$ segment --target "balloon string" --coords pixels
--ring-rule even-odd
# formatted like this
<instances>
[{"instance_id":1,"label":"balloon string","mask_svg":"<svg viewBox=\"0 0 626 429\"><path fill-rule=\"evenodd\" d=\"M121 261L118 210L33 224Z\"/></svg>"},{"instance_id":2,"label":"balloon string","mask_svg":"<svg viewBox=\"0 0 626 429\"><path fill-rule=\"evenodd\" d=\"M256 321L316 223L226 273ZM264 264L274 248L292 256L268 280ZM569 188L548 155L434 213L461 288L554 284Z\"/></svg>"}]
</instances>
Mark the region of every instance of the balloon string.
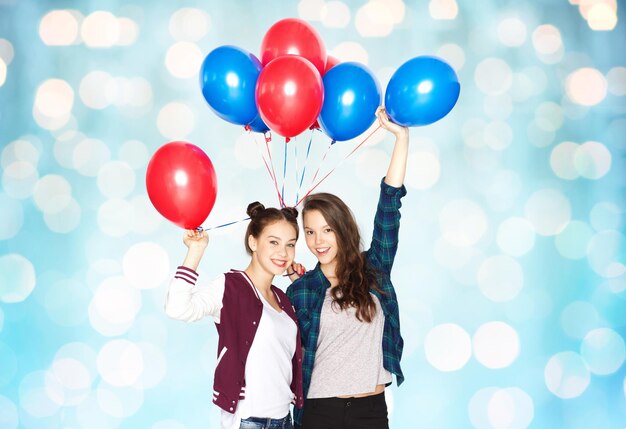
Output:
<instances>
[{"instance_id":1,"label":"balloon string","mask_svg":"<svg viewBox=\"0 0 626 429\"><path fill-rule=\"evenodd\" d=\"M297 187L298 181L299 172L298 157L297 144L293 144L294 149L295 167L295 183ZM298 192L296 190L296 202L297 200L297 196ZM298 141L294 142L297 143L297 142Z\"/></svg>"},{"instance_id":2,"label":"balloon string","mask_svg":"<svg viewBox=\"0 0 626 429\"><path fill-rule=\"evenodd\" d=\"M274 167L273 160L270 149L269 148L269 144L272 140L270 131L264 134L265 138L266 148L270 161L270 166L271 164L272 171L274 178L276 189L279 201L279 205L282 207L285 207L285 204L278 189L278 187L276 175Z\"/></svg>"},{"instance_id":3,"label":"balloon string","mask_svg":"<svg viewBox=\"0 0 626 429\"><path fill-rule=\"evenodd\" d=\"M331 141L324 154L322 159L319 164L317 169L314 174L312 179L311 180L310 185L312 186L315 181L324 162L330 150L334 143L334 141Z\"/></svg>"},{"instance_id":4,"label":"balloon string","mask_svg":"<svg viewBox=\"0 0 626 429\"><path fill-rule=\"evenodd\" d=\"M273 163L272 165L272 169L271 171L266 159L263 155L258 142L257 137L252 134L257 150L260 156L263 161L267 171L275 187L279 201L279 205L281 201L280 196L280 194L278 190L277 179L276 181L275 173L273 173ZM250 132L249 128L247 132ZM266 145L267 143L267 137L266 139ZM268 147L268 151L269 153L269 149ZM270 154L270 158L271 160L271 156Z\"/></svg>"},{"instance_id":5,"label":"balloon string","mask_svg":"<svg viewBox=\"0 0 626 429\"><path fill-rule=\"evenodd\" d=\"M208 228L204 228L200 226L195 229L199 232L208 231L217 229L228 226L245 221L250 220L250 217L247 217L247 218L236 221L234 221L224 224Z\"/></svg>"},{"instance_id":6,"label":"balloon string","mask_svg":"<svg viewBox=\"0 0 626 429\"><path fill-rule=\"evenodd\" d=\"M299 200L299 194L301 190L306 170L306 167L308 162L310 151L312 144L313 135L315 131L314 129L311 129L311 133L309 141L302 173L299 183L298 189L296 195L296 205L298 204ZM296 183L298 183L298 178L296 173Z\"/></svg>"},{"instance_id":7,"label":"balloon string","mask_svg":"<svg viewBox=\"0 0 626 429\"><path fill-rule=\"evenodd\" d=\"M284 160L283 173L282 192L281 197L282 203L281 208L282 208L286 207L284 201L284 194L286 178L287 160L288 153L287 149L287 145L289 140L285 139L284 154Z\"/></svg>"},{"instance_id":8,"label":"balloon string","mask_svg":"<svg viewBox=\"0 0 626 429\"><path fill-rule=\"evenodd\" d=\"M294 207L297 207L299 204L302 201L314 190L331 174L347 159L358 149L377 131L382 127L380 125L375 129L358 145L342 160L328 173L313 186L304 196L301 201L296 204Z\"/></svg>"}]
</instances>

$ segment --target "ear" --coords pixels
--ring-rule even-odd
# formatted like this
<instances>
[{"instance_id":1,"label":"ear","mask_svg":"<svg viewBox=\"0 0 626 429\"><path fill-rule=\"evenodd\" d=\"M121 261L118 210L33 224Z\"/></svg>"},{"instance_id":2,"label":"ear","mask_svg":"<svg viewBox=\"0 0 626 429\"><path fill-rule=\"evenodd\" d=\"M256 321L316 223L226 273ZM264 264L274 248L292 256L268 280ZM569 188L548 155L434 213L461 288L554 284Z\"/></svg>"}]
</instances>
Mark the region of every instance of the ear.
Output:
<instances>
[{"instance_id":1,"label":"ear","mask_svg":"<svg viewBox=\"0 0 626 429\"><path fill-rule=\"evenodd\" d=\"M256 252L257 246L257 242L256 238L252 235L249 235L248 238L248 245L253 252Z\"/></svg>"}]
</instances>

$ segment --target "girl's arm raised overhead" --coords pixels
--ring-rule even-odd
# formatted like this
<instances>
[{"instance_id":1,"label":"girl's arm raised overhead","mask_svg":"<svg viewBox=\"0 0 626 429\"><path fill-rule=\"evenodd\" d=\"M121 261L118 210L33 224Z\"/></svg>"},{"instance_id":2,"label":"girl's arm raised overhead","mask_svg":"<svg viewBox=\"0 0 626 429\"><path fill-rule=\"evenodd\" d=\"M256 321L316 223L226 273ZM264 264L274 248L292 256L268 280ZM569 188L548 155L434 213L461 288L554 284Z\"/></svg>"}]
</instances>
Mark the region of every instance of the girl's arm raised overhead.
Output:
<instances>
[{"instance_id":1,"label":"girl's arm raised overhead","mask_svg":"<svg viewBox=\"0 0 626 429\"><path fill-rule=\"evenodd\" d=\"M170 284L165 305L166 314L171 318L188 322L199 320L207 316L213 316L218 323L221 309L224 290L224 275L219 277L209 285L200 287L196 285L198 275L196 271L208 244L208 235L206 231L201 233L196 231L186 230L182 241L189 249L182 265L178 267L175 275Z\"/></svg>"},{"instance_id":2,"label":"girl's arm raised overhead","mask_svg":"<svg viewBox=\"0 0 626 429\"><path fill-rule=\"evenodd\" d=\"M391 159L385 179L385 183L393 187L397 188L401 187L404 181L408 156L409 134L408 128L394 123L390 120L385 109L382 106L377 109L376 114L381 127L395 135L395 143Z\"/></svg>"}]
</instances>

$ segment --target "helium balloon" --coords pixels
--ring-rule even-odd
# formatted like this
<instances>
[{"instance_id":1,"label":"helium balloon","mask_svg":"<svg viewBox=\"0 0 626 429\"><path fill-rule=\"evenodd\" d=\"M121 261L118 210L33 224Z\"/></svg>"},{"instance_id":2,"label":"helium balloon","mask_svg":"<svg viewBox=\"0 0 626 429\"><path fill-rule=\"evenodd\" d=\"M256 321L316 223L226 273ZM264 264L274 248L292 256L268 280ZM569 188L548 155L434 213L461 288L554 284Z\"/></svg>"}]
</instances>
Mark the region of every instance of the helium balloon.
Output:
<instances>
[{"instance_id":1,"label":"helium balloon","mask_svg":"<svg viewBox=\"0 0 626 429\"><path fill-rule=\"evenodd\" d=\"M337 65L327 72L323 79L324 91L324 100L319 119L321 127L330 138L336 141L342 141L351 139L366 131L375 120L375 112L381 101L381 93L380 86L373 74L367 67L355 62L345 62Z\"/></svg>"},{"instance_id":2,"label":"helium balloon","mask_svg":"<svg viewBox=\"0 0 626 429\"><path fill-rule=\"evenodd\" d=\"M323 93L322 80L318 71L309 61L301 57L293 55L277 57L264 67L257 82L256 99L260 115L264 122L274 131L284 137L294 137L311 126L318 116L323 102Z\"/></svg>"},{"instance_id":3,"label":"helium balloon","mask_svg":"<svg viewBox=\"0 0 626 429\"><path fill-rule=\"evenodd\" d=\"M449 113L456 103L459 96L460 86L456 73L446 62L439 58L431 56L420 56L412 59L403 64L392 76L387 87L385 95L385 107L390 118L395 122L404 126L417 126L430 124L442 118Z\"/></svg>"},{"instance_id":4,"label":"helium balloon","mask_svg":"<svg viewBox=\"0 0 626 429\"><path fill-rule=\"evenodd\" d=\"M215 49L208 54L202 65L200 75L200 82L203 95L212 110L221 118L229 122L239 125L245 125L251 122L259 114L255 102L255 89L257 80L262 67L260 61L252 54L240 48L233 46L222 46Z\"/></svg>"},{"instance_id":5,"label":"helium balloon","mask_svg":"<svg viewBox=\"0 0 626 429\"><path fill-rule=\"evenodd\" d=\"M152 157L147 168L146 179L147 192L151 202L160 214L181 228L190 229L195 229L205 221L212 209L216 200L217 184L215 170L209 157L198 147L186 142L176 141L165 144L156 151Z\"/></svg>"},{"instance_id":6,"label":"helium balloon","mask_svg":"<svg viewBox=\"0 0 626 429\"><path fill-rule=\"evenodd\" d=\"M261 47L261 60L264 67L274 59L286 55L295 55L303 57L312 63L317 69L320 74L323 74L326 66L326 50L324 44L320 35L315 28L305 21L293 18L287 18L277 22L268 30L263 39Z\"/></svg>"}]
</instances>

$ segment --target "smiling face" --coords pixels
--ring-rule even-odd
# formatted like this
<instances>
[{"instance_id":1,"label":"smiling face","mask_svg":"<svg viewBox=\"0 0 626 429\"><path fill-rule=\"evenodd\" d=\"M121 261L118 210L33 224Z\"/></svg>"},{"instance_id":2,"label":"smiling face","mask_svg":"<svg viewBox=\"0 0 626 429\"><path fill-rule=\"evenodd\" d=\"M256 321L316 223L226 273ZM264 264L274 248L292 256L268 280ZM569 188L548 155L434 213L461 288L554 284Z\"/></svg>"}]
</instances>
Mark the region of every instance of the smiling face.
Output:
<instances>
[{"instance_id":1,"label":"smiling face","mask_svg":"<svg viewBox=\"0 0 626 429\"><path fill-rule=\"evenodd\" d=\"M280 275L291 265L295 256L295 247L297 239L297 233L292 224L284 220L281 220L268 225L263 229L258 237L248 236L248 244L253 253L253 261L259 264L263 270L274 275Z\"/></svg>"},{"instance_id":2,"label":"smiling face","mask_svg":"<svg viewBox=\"0 0 626 429\"><path fill-rule=\"evenodd\" d=\"M335 264L337 255L339 250L335 233L319 210L309 210L304 213L304 230L306 243L308 248L317 258L321 265Z\"/></svg>"}]
</instances>

